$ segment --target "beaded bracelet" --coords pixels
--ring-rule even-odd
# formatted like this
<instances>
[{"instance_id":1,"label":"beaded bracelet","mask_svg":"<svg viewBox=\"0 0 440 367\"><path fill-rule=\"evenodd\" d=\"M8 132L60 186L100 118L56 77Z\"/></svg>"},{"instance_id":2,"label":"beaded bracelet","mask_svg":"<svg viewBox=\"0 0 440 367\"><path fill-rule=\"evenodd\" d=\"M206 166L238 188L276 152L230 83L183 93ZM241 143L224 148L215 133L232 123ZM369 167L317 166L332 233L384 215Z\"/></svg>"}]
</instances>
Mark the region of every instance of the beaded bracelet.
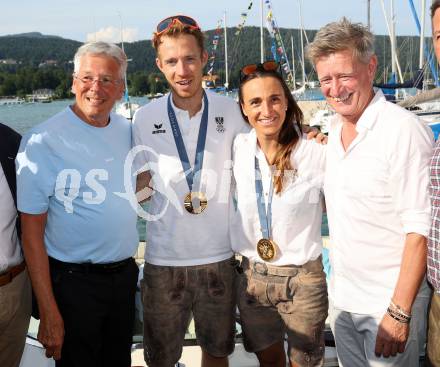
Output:
<instances>
[{"instance_id":1,"label":"beaded bracelet","mask_svg":"<svg viewBox=\"0 0 440 367\"><path fill-rule=\"evenodd\" d=\"M387 310L387 314L394 319L400 323L406 324L410 322L409 321L401 319L395 316L389 312Z\"/></svg>"},{"instance_id":2,"label":"beaded bracelet","mask_svg":"<svg viewBox=\"0 0 440 367\"><path fill-rule=\"evenodd\" d=\"M390 304L395 310L401 314L406 317L411 318L411 314L410 314L406 312L398 305L396 305L391 299Z\"/></svg>"},{"instance_id":3,"label":"beaded bracelet","mask_svg":"<svg viewBox=\"0 0 440 367\"><path fill-rule=\"evenodd\" d=\"M410 322L411 318L396 312L396 311L388 307L387 310L387 314L398 322L406 324Z\"/></svg>"}]
</instances>

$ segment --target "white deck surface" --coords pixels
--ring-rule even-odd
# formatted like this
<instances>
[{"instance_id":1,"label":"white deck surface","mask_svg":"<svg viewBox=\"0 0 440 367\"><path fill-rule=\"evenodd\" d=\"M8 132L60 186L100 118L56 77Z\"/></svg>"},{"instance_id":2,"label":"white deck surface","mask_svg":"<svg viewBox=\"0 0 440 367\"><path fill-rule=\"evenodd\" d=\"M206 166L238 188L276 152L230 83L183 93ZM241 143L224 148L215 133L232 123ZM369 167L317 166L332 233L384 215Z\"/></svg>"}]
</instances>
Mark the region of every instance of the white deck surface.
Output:
<instances>
[{"instance_id":1,"label":"white deck surface","mask_svg":"<svg viewBox=\"0 0 440 367\"><path fill-rule=\"evenodd\" d=\"M38 342L28 337L27 342L20 366L21 367L54 367L56 363L51 359L47 359L44 354L44 350ZM229 365L232 367L258 367L258 362L255 356L244 351L242 344L237 344L234 352L229 361ZM184 348L181 360L179 361L187 367L201 367L201 351L199 346L189 346ZM132 366L135 367L147 366L144 361L143 356L143 350L140 348L132 351ZM338 366L336 357L335 348L326 348L326 360L324 366L329 367Z\"/></svg>"}]
</instances>

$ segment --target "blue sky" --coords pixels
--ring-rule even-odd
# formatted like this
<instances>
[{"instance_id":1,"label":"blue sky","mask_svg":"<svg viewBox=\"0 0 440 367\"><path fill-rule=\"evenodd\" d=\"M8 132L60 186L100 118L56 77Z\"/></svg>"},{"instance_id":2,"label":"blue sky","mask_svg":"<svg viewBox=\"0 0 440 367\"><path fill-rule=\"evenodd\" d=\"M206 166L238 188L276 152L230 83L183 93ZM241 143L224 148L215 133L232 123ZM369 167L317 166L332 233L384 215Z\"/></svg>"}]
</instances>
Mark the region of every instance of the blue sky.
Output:
<instances>
[{"instance_id":1,"label":"blue sky","mask_svg":"<svg viewBox=\"0 0 440 367\"><path fill-rule=\"evenodd\" d=\"M120 41L120 24L122 19L125 39L131 41L149 39L157 22L169 15L181 13L190 15L197 19L204 30L215 28L218 20L223 17L223 12L227 10L228 26L235 26L240 23L241 15L248 7L250 0L120 0L11 0L3 0L0 12L0 35L14 34L35 31L45 34L56 35L80 41L93 40L95 32L108 41ZM345 16L352 20L366 23L367 0L303 0L303 21L306 29L316 29L325 24ZM299 27L299 0L271 0L276 20L281 27ZM418 34L410 9L408 0L395 0L396 27L398 35ZM387 30L382 9L381 0L371 0L372 30L377 34L386 34ZM258 25L260 16L260 0L255 0L247 19L247 25ZM431 1L426 0L427 34L430 34L429 17L429 8ZM413 0L420 17L421 0ZM386 10L390 15L390 0L384 0Z\"/></svg>"}]
</instances>

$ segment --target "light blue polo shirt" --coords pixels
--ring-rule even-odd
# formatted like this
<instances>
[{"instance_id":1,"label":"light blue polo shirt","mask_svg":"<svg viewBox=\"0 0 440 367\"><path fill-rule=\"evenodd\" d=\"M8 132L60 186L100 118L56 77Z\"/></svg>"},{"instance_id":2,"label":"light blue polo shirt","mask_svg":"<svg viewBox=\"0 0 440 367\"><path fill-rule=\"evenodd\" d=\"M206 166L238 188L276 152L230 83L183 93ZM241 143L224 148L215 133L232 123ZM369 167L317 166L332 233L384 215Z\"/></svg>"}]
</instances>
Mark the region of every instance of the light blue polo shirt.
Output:
<instances>
[{"instance_id":1,"label":"light blue polo shirt","mask_svg":"<svg viewBox=\"0 0 440 367\"><path fill-rule=\"evenodd\" d=\"M116 114L111 114L109 123L106 127L98 128L84 122L68 107L50 119L36 127L23 137L16 162L18 206L19 211L31 214L38 214L49 212L44 237L48 255L61 261L79 263L87 262L98 263L116 262L134 255L138 245L138 236L136 228L137 215L125 193L132 191L126 185L135 185L134 178L129 169L124 185L124 164L131 148L131 123Z\"/></svg>"}]
</instances>

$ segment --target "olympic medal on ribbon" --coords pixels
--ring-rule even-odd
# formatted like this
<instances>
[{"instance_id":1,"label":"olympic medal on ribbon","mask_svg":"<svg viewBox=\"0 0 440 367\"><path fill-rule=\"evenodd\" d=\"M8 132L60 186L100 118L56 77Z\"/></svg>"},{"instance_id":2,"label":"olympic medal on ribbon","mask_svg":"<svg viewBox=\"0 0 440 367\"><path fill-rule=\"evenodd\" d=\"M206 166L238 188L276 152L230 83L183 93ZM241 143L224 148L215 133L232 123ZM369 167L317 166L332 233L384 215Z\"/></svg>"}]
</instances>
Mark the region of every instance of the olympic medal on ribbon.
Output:
<instances>
[{"instance_id":1,"label":"olympic medal on ribbon","mask_svg":"<svg viewBox=\"0 0 440 367\"><path fill-rule=\"evenodd\" d=\"M275 258L276 254L276 247L277 247L274 241L270 239L263 238L258 241L257 246L257 250L258 254L262 260L270 262L271 261Z\"/></svg>"},{"instance_id":2,"label":"olympic medal on ribbon","mask_svg":"<svg viewBox=\"0 0 440 367\"><path fill-rule=\"evenodd\" d=\"M197 182L194 187L194 177L202 170L206 139L208 119L208 104L209 104L206 92L203 92L204 107L199 128L199 132L197 142L195 159L193 168L191 166L179 126L171 101L171 93L168 98L167 105L168 115L175 143L182 167L188 186L190 192L184 197L184 206L187 211L192 214L199 214L207 207L207 201L206 197L202 192L198 192L197 189L200 190L202 182Z\"/></svg>"},{"instance_id":3,"label":"olympic medal on ribbon","mask_svg":"<svg viewBox=\"0 0 440 367\"><path fill-rule=\"evenodd\" d=\"M207 206L207 201L206 196L204 193L200 192L189 192L185 197L184 202L184 206L187 211L192 214L199 214L203 212ZM194 203L194 200L198 201L198 203Z\"/></svg>"}]
</instances>

